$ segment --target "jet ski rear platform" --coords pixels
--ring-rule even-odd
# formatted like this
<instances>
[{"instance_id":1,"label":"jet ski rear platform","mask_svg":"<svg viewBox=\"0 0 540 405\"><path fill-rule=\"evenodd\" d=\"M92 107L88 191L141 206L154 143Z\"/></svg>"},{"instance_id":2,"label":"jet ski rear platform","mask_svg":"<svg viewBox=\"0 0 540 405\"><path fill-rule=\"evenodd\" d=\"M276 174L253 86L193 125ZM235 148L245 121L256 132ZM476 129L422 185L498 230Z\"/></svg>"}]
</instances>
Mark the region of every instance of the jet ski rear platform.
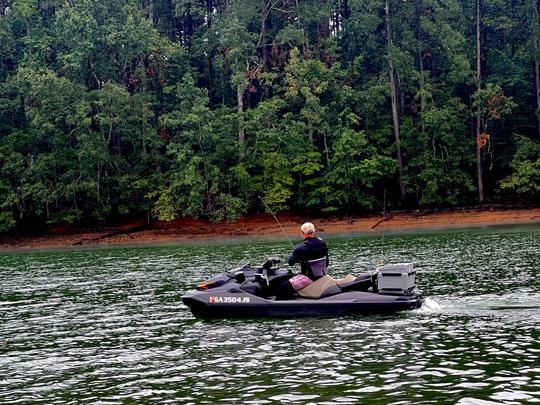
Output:
<instances>
[{"instance_id":1,"label":"jet ski rear platform","mask_svg":"<svg viewBox=\"0 0 540 405\"><path fill-rule=\"evenodd\" d=\"M335 285L322 292L320 298L306 298L298 296L285 300L276 300L272 294L278 286L292 276L291 271L283 269L253 268L249 265L235 269L223 275L215 277L199 285L197 289L186 292L182 298L183 303L189 307L195 317L202 318L239 318L339 316L355 314L370 314L389 313L420 308L424 300L423 296L416 288L412 265L397 264L379 268L376 273L364 273L350 281Z\"/></svg>"}]
</instances>

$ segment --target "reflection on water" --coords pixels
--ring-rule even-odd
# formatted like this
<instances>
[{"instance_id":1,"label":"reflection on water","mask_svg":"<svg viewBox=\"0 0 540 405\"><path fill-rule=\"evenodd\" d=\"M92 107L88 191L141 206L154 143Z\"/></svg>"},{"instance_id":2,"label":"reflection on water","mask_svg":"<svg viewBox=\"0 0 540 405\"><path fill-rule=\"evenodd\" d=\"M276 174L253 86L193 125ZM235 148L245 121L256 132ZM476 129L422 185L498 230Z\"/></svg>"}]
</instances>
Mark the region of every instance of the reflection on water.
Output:
<instances>
[{"instance_id":1,"label":"reflection on water","mask_svg":"<svg viewBox=\"0 0 540 405\"><path fill-rule=\"evenodd\" d=\"M538 232L528 230L520 232L461 233L377 238L329 239L333 275L338 276L373 269L378 262L414 261L420 286L428 297L422 309L390 316L272 320L237 320L199 321L180 302L181 293L215 273L249 262L259 264L269 255L287 256L290 249L287 243L248 244L222 247L172 247L3 255L0 261L0 403L124 402L128 400L167 403L343 403L398 404L439 403L463 404L527 403L540 402L540 289L539 280L540 248Z\"/></svg>"}]
</instances>

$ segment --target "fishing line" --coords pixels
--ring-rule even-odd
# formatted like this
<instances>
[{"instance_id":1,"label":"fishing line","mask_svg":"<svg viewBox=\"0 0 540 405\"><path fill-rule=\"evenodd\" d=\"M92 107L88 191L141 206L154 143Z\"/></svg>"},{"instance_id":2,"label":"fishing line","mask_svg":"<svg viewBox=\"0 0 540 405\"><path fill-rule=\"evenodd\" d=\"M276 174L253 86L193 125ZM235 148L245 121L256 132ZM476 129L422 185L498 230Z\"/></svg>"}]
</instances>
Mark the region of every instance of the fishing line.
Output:
<instances>
[{"instance_id":1,"label":"fishing line","mask_svg":"<svg viewBox=\"0 0 540 405\"><path fill-rule=\"evenodd\" d=\"M264 204L268 210L272 215L280 227L283 233L284 233L292 247L294 248L294 245L288 235L279 221L263 198L260 196L258 196L259 198Z\"/></svg>"},{"instance_id":2,"label":"fishing line","mask_svg":"<svg viewBox=\"0 0 540 405\"><path fill-rule=\"evenodd\" d=\"M381 234L381 256L378 265L378 267L382 267L383 266L385 262L384 258L385 254L384 243L384 231L382 231Z\"/></svg>"},{"instance_id":3,"label":"fishing line","mask_svg":"<svg viewBox=\"0 0 540 405\"><path fill-rule=\"evenodd\" d=\"M385 248L384 243L384 230L382 230L381 233L381 258L380 258L378 267L380 267L384 265ZM386 211L386 189L384 189L383 196L383 221L385 220L387 216Z\"/></svg>"}]
</instances>

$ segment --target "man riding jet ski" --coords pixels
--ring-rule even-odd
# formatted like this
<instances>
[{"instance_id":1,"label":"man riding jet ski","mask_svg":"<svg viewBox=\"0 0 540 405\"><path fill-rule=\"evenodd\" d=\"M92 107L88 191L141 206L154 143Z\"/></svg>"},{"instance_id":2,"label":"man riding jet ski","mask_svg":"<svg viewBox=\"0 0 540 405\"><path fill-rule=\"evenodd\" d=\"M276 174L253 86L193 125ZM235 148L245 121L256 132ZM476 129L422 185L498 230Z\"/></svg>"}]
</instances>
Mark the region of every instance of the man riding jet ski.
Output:
<instances>
[{"instance_id":1,"label":"man riding jet ski","mask_svg":"<svg viewBox=\"0 0 540 405\"><path fill-rule=\"evenodd\" d=\"M249 317L272 316L333 316L360 313L392 312L418 308L424 303L421 293L415 289L415 272L412 268L412 264L403 264L384 266L376 274L364 273L357 277L350 275L336 280L325 273L328 263L328 250L325 242L314 235L316 229L312 223L307 222L301 226L303 241L293 251L287 263L291 266L297 263L301 263L301 274L295 275L289 270L279 268L280 259L270 257L260 268L254 268L248 264L211 279L197 286L196 290L188 291L182 298L183 303L188 306L196 317Z\"/></svg>"},{"instance_id":2,"label":"man riding jet ski","mask_svg":"<svg viewBox=\"0 0 540 405\"><path fill-rule=\"evenodd\" d=\"M335 316L354 314L367 314L402 311L421 307L423 300L421 293L415 288L415 272L412 268L412 264L397 264L380 267L376 273L365 273L356 277L349 275L344 278L335 280L326 274L304 287L297 290L287 299L275 299L281 285L296 276L288 269L279 268L280 259L270 258L260 267L253 267L248 264L211 279L197 286L195 290L188 291L182 298L183 303L188 306L196 317L208 318L257 317Z\"/></svg>"},{"instance_id":3,"label":"man riding jet ski","mask_svg":"<svg viewBox=\"0 0 540 405\"><path fill-rule=\"evenodd\" d=\"M326 270L329 263L327 244L320 238L315 236L315 227L311 222L306 222L300 227L303 241L295 247L288 261L289 267L297 263L301 264L301 273L287 280L280 285L278 290L276 299L289 299L293 297L295 292L306 287L313 282L326 275Z\"/></svg>"}]
</instances>

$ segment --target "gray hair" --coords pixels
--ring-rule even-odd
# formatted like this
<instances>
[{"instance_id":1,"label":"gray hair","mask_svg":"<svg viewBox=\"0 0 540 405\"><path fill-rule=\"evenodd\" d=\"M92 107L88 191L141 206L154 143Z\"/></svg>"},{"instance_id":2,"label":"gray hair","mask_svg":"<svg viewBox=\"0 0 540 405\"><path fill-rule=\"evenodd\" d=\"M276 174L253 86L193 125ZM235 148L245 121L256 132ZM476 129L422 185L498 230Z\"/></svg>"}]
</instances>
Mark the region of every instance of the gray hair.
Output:
<instances>
[{"instance_id":1,"label":"gray hair","mask_svg":"<svg viewBox=\"0 0 540 405\"><path fill-rule=\"evenodd\" d=\"M305 234L314 234L315 230L315 226L310 222L305 222L301 227L302 232Z\"/></svg>"}]
</instances>

